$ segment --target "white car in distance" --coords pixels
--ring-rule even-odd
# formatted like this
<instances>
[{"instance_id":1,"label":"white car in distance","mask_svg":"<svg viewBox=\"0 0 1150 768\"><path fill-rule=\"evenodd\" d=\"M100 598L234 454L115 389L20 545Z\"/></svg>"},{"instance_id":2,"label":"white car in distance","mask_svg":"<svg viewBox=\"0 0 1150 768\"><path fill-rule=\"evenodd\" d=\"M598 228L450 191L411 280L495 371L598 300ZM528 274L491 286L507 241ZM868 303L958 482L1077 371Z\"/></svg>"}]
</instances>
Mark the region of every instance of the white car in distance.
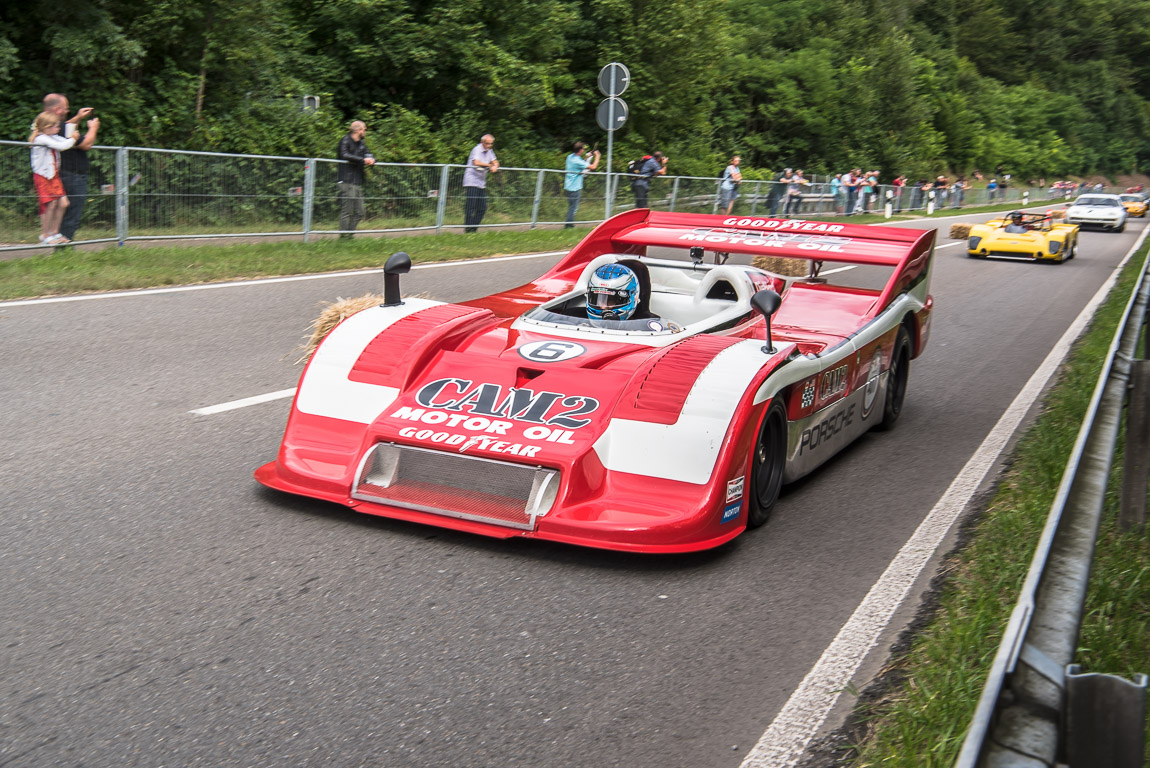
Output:
<instances>
[{"instance_id":1,"label":"white car in distance","mask_svg":"<svg viewBox=\"0 0 1150 768\"><path fill-rule=\"evenodd\" d=\"M1087 194L1079 197L1067 208L1065 218L1066 223L1079 225L1081 227L1099 227L1112 231L1121 232L1125 229L1127 213L1119 195L1110 194Z\"/></svg>"}]
</instances>

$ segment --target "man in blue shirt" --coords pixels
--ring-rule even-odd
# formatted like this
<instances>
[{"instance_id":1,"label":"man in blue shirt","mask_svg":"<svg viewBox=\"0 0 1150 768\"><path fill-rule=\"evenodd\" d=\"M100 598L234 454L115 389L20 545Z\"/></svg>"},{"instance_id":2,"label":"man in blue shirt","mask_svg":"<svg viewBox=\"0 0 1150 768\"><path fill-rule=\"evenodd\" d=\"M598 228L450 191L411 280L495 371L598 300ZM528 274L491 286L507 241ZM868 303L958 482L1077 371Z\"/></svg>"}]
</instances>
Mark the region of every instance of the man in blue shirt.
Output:
<instances>
[{"instance_id":1,"label":"man in blue shirt","mask_svg":"<svg viewBox=\"0 0 1150 768\"><path fill-rule=\"evenodd\" d=\"M464 213L465 233L475 233L485 214L487 206L486 189L486 179L488 172L495 173L500 166L493 150L494 138L490 133L482 137L480 143L475 146L469 155L463 178L463 184L465 196L465 209Z\"/></svg>"},{"instance_id":2,"label":"man in blue shirt","mask_svg":"<svg viewBox=\"0 0 1150 768\"><path fill-rule=\"evenodd\" d=\"M584 176L597 168L601 156L598 150L592 150L592 158L589 162L585 157L586 151L586 146L584 142L578 140L574 145L574 151L566 157L564 184L565 193L568 199L568 207L565 228L572 228L580 200L584 182Z\"/></svg>"},{"instance_id":3,"label":"man in blue shirt","mask_svg":"<svg viewBox=\"0 0 1150 768\"><path fill-rule=\"evenodd\" d=\"M665 175L668 159L661 152L657 151L649 156L644 156L642 164L639 169L638 174L632 182L632 187L635 197L635 208L647 208L651 177L658 175Z\"/></svg>"}]
</instances>

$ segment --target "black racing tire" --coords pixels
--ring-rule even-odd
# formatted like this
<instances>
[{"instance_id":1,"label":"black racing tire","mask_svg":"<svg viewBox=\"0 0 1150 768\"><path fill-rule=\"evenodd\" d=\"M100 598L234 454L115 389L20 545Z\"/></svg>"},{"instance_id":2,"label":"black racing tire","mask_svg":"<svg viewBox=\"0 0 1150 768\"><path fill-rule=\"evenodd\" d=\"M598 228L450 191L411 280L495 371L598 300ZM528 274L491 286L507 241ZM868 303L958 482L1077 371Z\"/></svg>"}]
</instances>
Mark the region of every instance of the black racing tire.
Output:
<instances>
[{"instance_id":1,"label":"black racing tire","mask_svg":"<svg viewBox=\"0 0 1150 768\"><path fill-rule=\"evenodd\" d=\"M787 423L785 409L778 398L769 406L753 449L750 474L750 489L748 507L747 528L757 528L767 522L781 492L787 449Z\"/></svg>"},{"instance_id":2,"label":"black racing tire","mask_svg":"<svg viewBox=\"0 0 1150 768\"><path fill-rule=\"evenodd\" d=\"M910 336L906 325L900 325L896 338L887 379L887 385L882 418L876 428L883 431L892 429L900 416L903 406L909 378L909 367L911 352Z\"/></svg>"},{"instance_id":3,"label":"black racing tire","mask_svg":"<svg viewBox=\"0 0 1150 768\"><path fill-rule=\"evenodd\" d=\"M1116 227L1116 232L1121 233L1125 232L1126 226L1126 222L1124 219L1122 223L1117 229Z\"/></svg>"},{"instance_id":4,"label":"black racing tire","mask_svg":"<svg viewBox=\"0 0 1150 768\"><path fill-rule=\"evenodd\" d=\"M1071 240L1066 258L1066 260L1070 260L1074 258L1077 254L1078 246L1077 238L1076 237Z\"/></svg>"}]
</instances>

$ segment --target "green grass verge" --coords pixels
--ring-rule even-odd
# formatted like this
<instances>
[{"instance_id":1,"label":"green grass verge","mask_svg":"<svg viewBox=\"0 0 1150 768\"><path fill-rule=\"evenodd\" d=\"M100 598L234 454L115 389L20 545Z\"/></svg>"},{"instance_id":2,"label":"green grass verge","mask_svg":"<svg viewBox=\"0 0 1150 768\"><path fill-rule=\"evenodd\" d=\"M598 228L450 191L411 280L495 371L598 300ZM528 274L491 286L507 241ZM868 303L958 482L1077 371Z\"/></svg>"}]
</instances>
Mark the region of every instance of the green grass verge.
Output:
<instances>
[{"instance_id":1,"label":"green grass verge","mask_svg":"<svg viewBox=\"0 0 1150 768\"><path fill-rule=\"evenodd\" d=\"M932 617L911 643L909 651L888 667L886 682L895 681L874 701L859 704L855 714L860 743L851 746L842 763L863 768L950 768L955 760L1026 573L1093 392L1101 367L1150 245L1127 265L1118 283L1074 349L1044 403L1043 412L1014 449L1010 466L985 510L967 529L967 545L951 556ZM1150 536L1145 532L1118 533L1115 523L1122 456L1120 440L1095 559L1077 658L1084 671L1116 674L1129 679L1135 672L1150 672Z\"/></svg>"},{"instance_id":2,"label":"green grass verge","mask_svg":"<svg viewBox=\"0 0 1150 768\"><path fill-rule=\"evenodd\" d=\"M443 261L569 249L588 233L586 228L521 231L494 230L468 234L417 235L355 238L348 240L328 239L312 242L205 243L193 246L113 246L95 250L63 248L28 257L0 262L0 300L97 291L134 289L260 277L382 267L388 256L398 251L406 251L415 262Z\"/></svg>"}]
</instances>

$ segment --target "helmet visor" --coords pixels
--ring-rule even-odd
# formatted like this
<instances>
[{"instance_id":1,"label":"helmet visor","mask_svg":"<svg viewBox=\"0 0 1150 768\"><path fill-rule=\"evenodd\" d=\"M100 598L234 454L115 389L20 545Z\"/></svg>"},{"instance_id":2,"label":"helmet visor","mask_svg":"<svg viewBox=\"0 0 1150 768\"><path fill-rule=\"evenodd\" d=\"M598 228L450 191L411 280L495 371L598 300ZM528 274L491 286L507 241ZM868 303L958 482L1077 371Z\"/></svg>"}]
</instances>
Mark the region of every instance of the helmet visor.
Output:
<instances>
[{"instance_id":1,"label":"helmet visor","mask_svg":"<svg viewBox=\"0 0 1150 768\"><path fill-rule=\"evenodd\" d=\"M599 286L592 286L589 290L587 300L589 306L601 310L617 310L627 306L630 301L630 290L625 288L616 289Z\"/></svg>"}]
</instances>

